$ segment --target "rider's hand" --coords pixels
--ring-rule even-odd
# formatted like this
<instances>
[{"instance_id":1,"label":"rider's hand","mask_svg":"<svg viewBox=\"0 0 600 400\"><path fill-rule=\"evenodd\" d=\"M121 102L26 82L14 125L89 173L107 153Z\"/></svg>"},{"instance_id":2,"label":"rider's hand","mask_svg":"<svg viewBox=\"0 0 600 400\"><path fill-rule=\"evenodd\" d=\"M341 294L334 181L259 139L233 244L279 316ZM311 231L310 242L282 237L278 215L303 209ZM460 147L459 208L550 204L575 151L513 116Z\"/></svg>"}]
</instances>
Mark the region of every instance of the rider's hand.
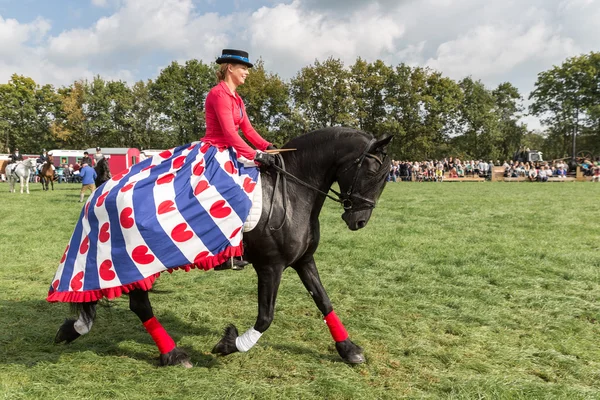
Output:
<instances>
[{"instance_id":1,"label":"rider's hand","mask_svg":"<svg viewBox=\"0 0 600 400\"><path fill-rule=\"evenodd\" d=\"M274 145L272 144L268 144L270 145L265 149L268 150L275 150L278 148Z\"/></svg>"},{"instance_id":2,"label":"rider's hand","mask_svg":"<svg viewBox=\"0 0 600 400\"><path fill-rule=\"evenodd\" d=\"M259 163L262 165L266 166L270 166L274 164L275 162L275 156L271 154L262 152L261 151L257 151L254 158L254 161Z\"/></svg>"}]
</instances>

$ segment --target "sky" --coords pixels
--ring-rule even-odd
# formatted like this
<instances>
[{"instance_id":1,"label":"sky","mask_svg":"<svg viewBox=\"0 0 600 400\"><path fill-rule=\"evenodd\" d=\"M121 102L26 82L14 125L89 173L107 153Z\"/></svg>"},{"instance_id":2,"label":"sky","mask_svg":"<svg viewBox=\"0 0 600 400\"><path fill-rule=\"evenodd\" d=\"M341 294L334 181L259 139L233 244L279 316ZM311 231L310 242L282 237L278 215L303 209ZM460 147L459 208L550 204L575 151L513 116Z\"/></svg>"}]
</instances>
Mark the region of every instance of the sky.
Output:
<instances>
[{"instance_id":1,"label":"sky","mask_svg":"<svg viewBox=\"0 0 600 400\"><path fill-rule=\"evenodd\" d=\"M7 82L14 73L31 77L39 84L68 85L78 79L89 79L98 74L108 80L124 80L130 83L157 77L161 69L175 60L181 62L194 58L210 63L226 48L244 49L250 53L251 60L263 59L266 69L288 81L303 67L329 57L340 58L349 66L359 57L369 61L380 59L391 65L406 63L413 66L431 67L456 80L469 76L482 81L490 90L506 80L515 85L526 100L534 86L538 73L559 65L569 57L600 50L600 0L295 0L291 1L255 0L0 0L0 83ZM536 118L526 116L523 120L534 130L541 126Z\"/></svg>"}]
</instances>

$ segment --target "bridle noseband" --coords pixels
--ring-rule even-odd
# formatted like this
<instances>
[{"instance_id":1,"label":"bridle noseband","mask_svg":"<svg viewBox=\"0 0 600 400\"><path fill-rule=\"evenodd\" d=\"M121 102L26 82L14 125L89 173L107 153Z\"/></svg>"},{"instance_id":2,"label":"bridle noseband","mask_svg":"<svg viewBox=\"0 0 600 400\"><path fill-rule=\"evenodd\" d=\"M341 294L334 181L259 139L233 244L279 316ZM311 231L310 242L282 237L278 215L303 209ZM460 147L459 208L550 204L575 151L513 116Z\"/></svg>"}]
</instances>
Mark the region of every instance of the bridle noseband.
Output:
<instances>
[{"instance_id":1,"label":"bridle noseband","mask_svg":"<svg viewBox=\"0 0 600 400\"><path fill-rule=\"evenodd\" d=\"M321 194L331 199L336 202L340 203L346 212L355 212L365 210L369 210L375 208L375 202L364 197L354 193L354 188L358 179L359 172L364 160L368 157L376 160L379 164L383 164L380 158L375 155L368 152L370 148L377 140L372 138L361 154L347 167L341 173L348 171L356 165L356 171L349 189L343 194L331 188L329 188L327 193L298 178L285 170L285 164L280 154L276 155L278 161L281 165L281 167L275 164L271 166L277 171L277 175L273 193L276 193L279 180L281 175L289 177L297 183ZM270 227L271 230L278 230L282 228L287 214L286 201L286 181L284 176L283 180L283 199L284 215L282 224L277 228ZM357 199L366 205L359 208L355 208L352 199ZM274 201L272 201L267 222L271 219ZM334 193L337 197L331 196L328 192Z\"/></svg>"}]
</instances>

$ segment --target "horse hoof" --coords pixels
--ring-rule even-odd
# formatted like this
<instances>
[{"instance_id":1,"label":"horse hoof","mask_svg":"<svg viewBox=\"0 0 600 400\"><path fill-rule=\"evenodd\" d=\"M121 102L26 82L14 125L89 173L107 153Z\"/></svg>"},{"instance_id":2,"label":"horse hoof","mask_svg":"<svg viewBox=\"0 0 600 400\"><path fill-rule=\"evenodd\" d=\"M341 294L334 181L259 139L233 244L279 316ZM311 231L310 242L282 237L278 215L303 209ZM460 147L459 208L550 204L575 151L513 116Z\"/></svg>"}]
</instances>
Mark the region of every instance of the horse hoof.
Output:
<instances>
[{"instance_id":1,"label":"horse hoof","mask_svg":"<svg viewBox=\"0 0 600 400\"><path fill-rule=\"evenodd\" d=\"M75 329L74 326L75 320L70 319L66 319L62 325L61 325L56 334L54 340L55 343L58 344L63 342L70 343L76 339L81 336Z\"/></svg>"},{"instance_id":2,"label":"horse hoof","mask_svg":"<svg viewBox=\"0 0 600 400\"><path fill-rule=\"evenodd\" d=\"M193 366L190 361L189 357L185 351L177 347L176 347L168 353L160 355L160 366L176 366L180 365L186 368L192 368Z\"/></svg>"},{"instance_id":3,"label":"horse hoof","mask_svg":"<svg viewBox=\"0 0 600 400\"><path fill-rule=\"evenodd\" d=\"M341 342L336 342L336 348L339 354L346 363L353 364L360 364L366 361L364 357L362 348L354 344L349 338Z\"/></svg>"},{"instance_id":4,"label":"horse hoof","mask_svg":"<svg viewBox=\"0 0 600 400\"><path fill-rule=\"evenodd\" d=\"M238 351L235 341L238 336L238 331L236 327L231 324L225 328L223 338L216 344L212 350L212 354L226 355L231 354Z\"/></svg>"}]
</instances>

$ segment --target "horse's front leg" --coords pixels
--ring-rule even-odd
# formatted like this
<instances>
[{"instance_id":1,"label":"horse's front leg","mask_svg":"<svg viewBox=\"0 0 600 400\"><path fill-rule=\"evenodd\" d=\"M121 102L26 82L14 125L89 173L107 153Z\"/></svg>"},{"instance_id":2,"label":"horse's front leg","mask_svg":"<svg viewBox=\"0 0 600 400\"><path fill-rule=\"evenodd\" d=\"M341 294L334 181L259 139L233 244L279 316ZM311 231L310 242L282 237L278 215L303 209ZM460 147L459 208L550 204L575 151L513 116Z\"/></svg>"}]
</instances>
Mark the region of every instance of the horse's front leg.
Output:
<instances>
[{"instance_id":1,"label":"horse's front leg","mask_svg":"<svg viewBox=\"0 0 600 400\"><path fill-rule=\"evenodd\" d=\"M344 326L334 311L329 298L320 280L318 271L312 254L309 258L299 261L292 266L297 272L302 282L312 297L321 312L333 338L336 343L336 349L344 361L353 364L363 363L365 360L362 349L351 341L347 332Z\"/></svg>"},{"instance_id":2,"label":"horse's front leg","mask_svg":"<svg viewBox=\"0 0 600 400\"><path fill-rule=\"evenodd\" d=\"M232 324L226 328L223 338L216 344L212 350L214 354L227 355L238 351L245 352L251 349L257 342L264 332L268 329L274 318L274 311L277 293L281 279L283 268L274 266L264 267L259 267L255 265L258 277L258 314L256 324L239 337L237 328Z\"/></svg>"}]
</instances>

